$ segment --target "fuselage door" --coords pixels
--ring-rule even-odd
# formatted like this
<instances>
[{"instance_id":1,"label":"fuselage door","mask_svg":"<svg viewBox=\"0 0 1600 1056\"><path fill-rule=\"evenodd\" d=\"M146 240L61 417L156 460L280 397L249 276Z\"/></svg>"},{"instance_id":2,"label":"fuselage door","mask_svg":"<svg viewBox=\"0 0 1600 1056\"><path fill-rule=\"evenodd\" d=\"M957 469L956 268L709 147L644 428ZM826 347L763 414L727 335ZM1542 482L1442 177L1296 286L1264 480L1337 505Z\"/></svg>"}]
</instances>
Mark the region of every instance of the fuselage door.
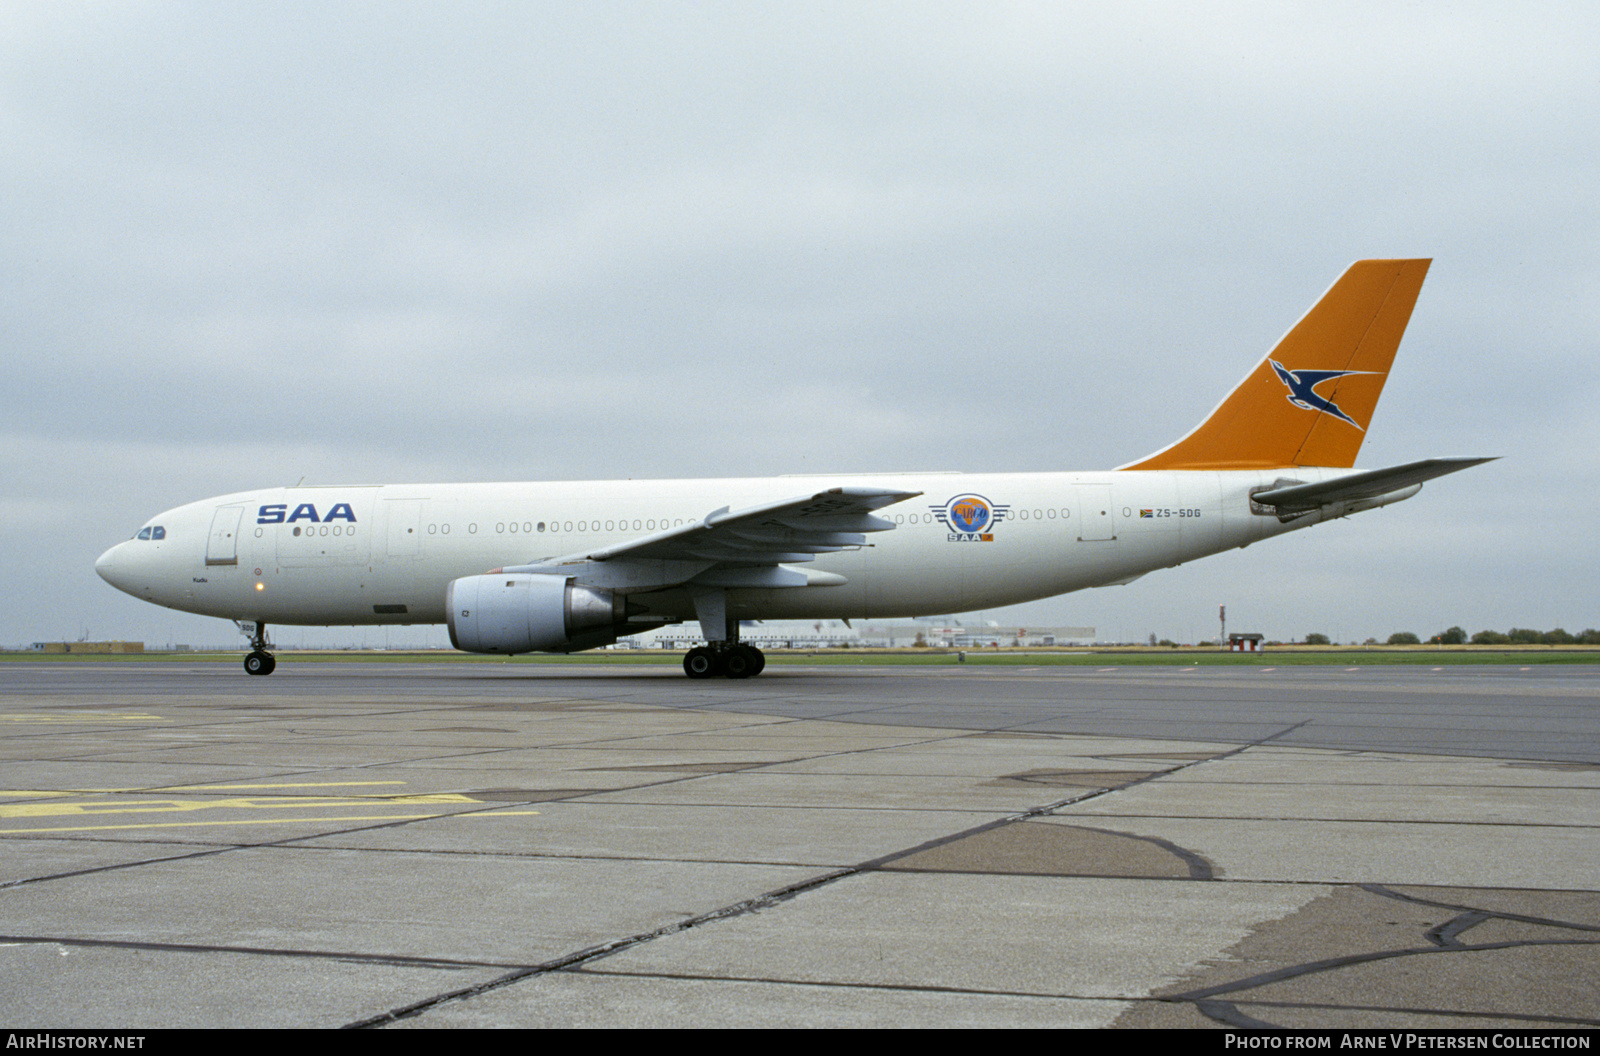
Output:
<instances>
[{"instance_id":1,"label":"fuselage door","mask_svg":"<svg viewBox=\"0 0 1600 1056\"><path fill-rule=\"evenodd\" d=\"M1078 511L1078 542L1101 542L1116 540L1115 527L1111 499L1111 486L1107 484L1090 484L1075 486Z\"/></svg>"},{"instance_id":2,"label":"fuselage door","mask_svg":"<svg viewBox=\"0 0 1600 1056\"><path fill-rule=\"evenodd\" d=\"M215 511L208 541L205 564L210 565L237 565L237 545L239 526L244 510L244 506L223 506Z\"/></svg>"},{"instance_id":3,"label":"fuselage door","mask_svg":"<svg viewBox=\"0 0 1600 1056\"><path fill-rule=\"evenodd\" d=\"M421 499L386 500L387 522L388 556L394 558L415 558L421 553L421 532L420 519L423 503Z\"/></svg>"}]
</instances>

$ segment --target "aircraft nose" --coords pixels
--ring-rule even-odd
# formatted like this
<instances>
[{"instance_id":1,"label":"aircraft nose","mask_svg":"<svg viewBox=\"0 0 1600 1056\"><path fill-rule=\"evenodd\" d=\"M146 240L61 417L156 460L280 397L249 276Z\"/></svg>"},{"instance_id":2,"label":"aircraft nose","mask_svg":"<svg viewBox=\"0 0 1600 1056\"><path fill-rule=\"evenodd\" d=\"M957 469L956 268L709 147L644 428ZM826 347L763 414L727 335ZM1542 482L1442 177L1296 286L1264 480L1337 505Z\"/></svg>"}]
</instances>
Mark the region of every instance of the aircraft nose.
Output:
<instances>
[{"instance_id":1,"label":"aircraft nose","mask_svg":"<svg viewBox=\"0 0 1600 1056\"><path fill-rule=\"evenodd\" d=\"M104 552L95 562L95 571L106 582L120 590L128 590L127 564L125 560L119 560L119 553L125 544L119 544Z\"/></svg>"}]
</instances>

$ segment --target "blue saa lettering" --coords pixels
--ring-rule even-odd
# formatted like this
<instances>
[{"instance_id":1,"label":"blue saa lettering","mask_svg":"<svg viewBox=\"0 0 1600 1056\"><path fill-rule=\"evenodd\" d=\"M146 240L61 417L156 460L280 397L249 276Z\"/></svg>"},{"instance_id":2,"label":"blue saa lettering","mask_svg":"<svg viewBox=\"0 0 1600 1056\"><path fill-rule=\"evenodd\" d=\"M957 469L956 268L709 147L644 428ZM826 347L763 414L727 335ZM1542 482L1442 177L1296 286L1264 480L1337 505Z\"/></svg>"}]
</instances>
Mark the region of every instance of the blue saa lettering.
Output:
<instances>
[{"instance_id":1,"label":"blue saa lettering","mask_svg":"<svg viewBox=\"0 0 1600 1056\"><path fill-rule=\"evenodd\" d=\"M278 524L305 521L316 523L328 523L339 521L353 524L358 522L350 503L337 503L328 512L326 516L320 516L314 504L302 502L290 514L287 504L268 504L258 508L257 524Z\"/></svg>"}]
</instances>

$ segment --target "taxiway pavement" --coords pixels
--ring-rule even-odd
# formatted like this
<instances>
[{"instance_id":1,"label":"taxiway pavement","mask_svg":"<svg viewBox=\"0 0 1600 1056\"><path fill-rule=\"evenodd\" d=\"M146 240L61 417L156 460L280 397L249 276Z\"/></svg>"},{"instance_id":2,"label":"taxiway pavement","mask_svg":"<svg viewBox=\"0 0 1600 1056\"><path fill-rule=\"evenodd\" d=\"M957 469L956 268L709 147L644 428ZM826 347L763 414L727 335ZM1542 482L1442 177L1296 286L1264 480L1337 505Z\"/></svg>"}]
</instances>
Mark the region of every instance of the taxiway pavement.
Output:
<instances>
[{"instance_id":1,"label":"taxiway pavement","mask_svg":"<svg viewBox=\"0 0 1600 1056\"><path fill-rule=\"evenodd\" d=\"M0 677L0 1024L13 1028L233 1026L1226 1026L1593 1028L1600 1024L1600 668L1244 668L788 667L775 662L759 680L690 682L669 667L297 663L286 655L271 678L248 679L231 663L4 663Z\"/></svg>"}]
</instances>

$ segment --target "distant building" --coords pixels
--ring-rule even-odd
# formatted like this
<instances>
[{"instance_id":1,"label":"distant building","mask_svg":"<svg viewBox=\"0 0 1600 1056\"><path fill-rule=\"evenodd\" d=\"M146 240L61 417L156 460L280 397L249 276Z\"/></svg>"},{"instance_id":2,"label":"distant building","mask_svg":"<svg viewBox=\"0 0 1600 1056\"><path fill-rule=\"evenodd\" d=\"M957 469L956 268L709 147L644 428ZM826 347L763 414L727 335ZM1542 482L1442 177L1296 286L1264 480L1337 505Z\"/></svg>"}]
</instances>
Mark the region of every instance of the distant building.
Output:
<instances>
[{"instance_id":1,"label":"distant building","mask_svg":"<svg viewBox=\"0 0 1600 1056\"><path fill-rule=\"evenodd\" d=\"M77 642L34 642L30 647L32 651L54 654L124 654L144 652L144 642L105 641L97 642L75 641Z\"/></svg>"},{"instance_id":2,"label":"distant building","mask_svg":"<svg viewBox=\"0 0 1600 1056\"><path fill-rule=\"evenodd\" d=\"M902 624L870 623L850 626L841 620L779 620L743 623L740 629L740 640L762 649L799 649L852 647L893 648L925 647L959 649L998 647L1044 647L1093 644L1095 627L1022 627L928 621ZM685 649L704 643L698 622L689 622L622 638L616 644L621 648L652 649Z\"/></svg>"},{"instance_id":3,"label":"distant building","mask_svg":"<svg viewBox=\"0 0 1600 1056\"><path fill-rule=\"evenodd\" d=\"M1021 647L1047 647L1069 645L1086 645L1093 642L1095 633L1094 627L1029 627L946 624L920 622L912 624L867 624L861 630L862 645L895 648L922 646L941 648Z\"/></svg>"},{"instance_id":4,"label":"distant building","mask_svg":"<svg viewBox=\"0 0 1600 1056\"><path fill-rule=\"evenodd\" d=\"M861 644L861 634L841 620L783 620L742 623L739 631L740 641L764 649L796 649L849 647ZM686 649L705 643L698 621L661 628L619 639L618 648L653 649Z\"/></svg>"},{"instance_id":5,"label":"distant building","mask_svg":"<svg viewBox=\"0 0 1600 1056\"><path fill-rule=\"evenodd\" d=\"M1228 649L1235 652L1260 652L1264 635L1257 633L1230 633Z\"/></svg>"}]
</instances>

